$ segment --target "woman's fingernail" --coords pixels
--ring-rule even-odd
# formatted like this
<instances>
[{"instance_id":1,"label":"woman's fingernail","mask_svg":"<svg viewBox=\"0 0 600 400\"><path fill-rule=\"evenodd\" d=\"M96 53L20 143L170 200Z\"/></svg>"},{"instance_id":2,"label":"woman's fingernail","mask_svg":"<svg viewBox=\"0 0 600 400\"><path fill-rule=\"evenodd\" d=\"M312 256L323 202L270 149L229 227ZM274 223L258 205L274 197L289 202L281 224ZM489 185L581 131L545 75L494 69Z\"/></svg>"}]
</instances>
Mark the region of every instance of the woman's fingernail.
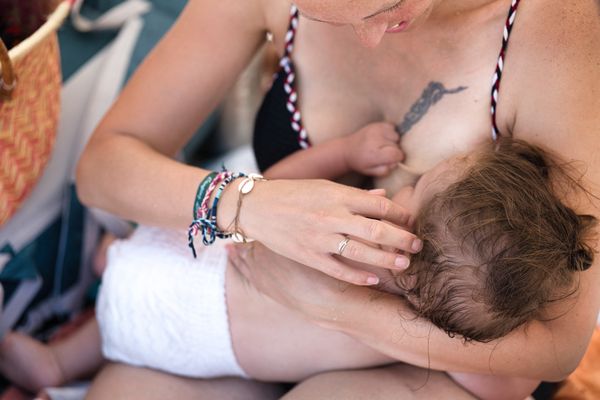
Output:
<instances>
[{"instance_id":1,"label":"woman's fingernail","mask_svg":"<svg viewBox=\"0 0 600 400\"><path fill-rule=\"evenodd\" d=\"M367 284L371 285L375 285L379 283L379 278L376 276L371 276L367 278Z\"/></svg>"},{"instance_id":2,"label":"woman's fingernail","mask_svg":"<svg viewBox=\"0 0 600 400\"><path fill-rule=\"evenodd\" d=\"M397 257L395 260L395 265L396 267L404 269L408 267L410 263L410 261L408 258L404 257Z\"/></svg>"},{"instance_id":3,"label":"woman's fingernail","mask_svg":"<svg viewBox=\"0 0 600 400\"><path fill-rule=\"evenodd\" d=\"M418 252L422 249L423 245L423 242L419 239L415 239L412 244L411 249L416 252Z\"/></svg>"}]
</instances>

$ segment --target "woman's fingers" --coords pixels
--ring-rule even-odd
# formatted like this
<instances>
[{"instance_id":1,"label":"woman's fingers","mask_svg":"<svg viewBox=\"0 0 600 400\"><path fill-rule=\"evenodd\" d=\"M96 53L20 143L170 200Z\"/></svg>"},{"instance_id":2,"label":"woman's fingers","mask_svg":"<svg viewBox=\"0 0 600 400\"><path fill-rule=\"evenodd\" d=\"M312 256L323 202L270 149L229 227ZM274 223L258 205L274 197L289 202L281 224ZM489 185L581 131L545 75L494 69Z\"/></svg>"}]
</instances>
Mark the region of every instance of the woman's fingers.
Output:
<instances>
[{"instance_id":1,"label":"woman's fingers","mask_svg":"<svg viewBox=\"0 0 600 400\"><path fill-rule=\"evenodd\" d=\"M345 187L335 183L320 180L310 181L299 181L273 180L258 186L245 201L240 221L242 228L252 237L278 253L330 276L357 285L369 285L377 282L377 276L369 271L364 271L345 264L350 260L391 269L404 267L407 260L402 256L395 253L396 249L411 253L419 250L420 242L415 235L401 228L410 222L410 214L401 206L382 196L380 192L369 193L363 190ZM336 259L333 255L338 254L339 243L345 238L341 235L348 235L356 239L349 242L343 252L345 259ZM393 251L385 251L379 246L389 246ZM268 199L279 199L274 203ZM363 241L362 245L353 241Z\"/></svg>"},{"instance_id":2,"label":"woman's fingers","mask_svg":"<svg viewBox=\"0 0 600 400\"><path fill-rule=\"evenodd\" d=\"M353 268L336 259L332 256L323 259L318 269L322 272L336 279L356 285L363 286L375 285L379 283L379 279L376 274L366 271Z\"/></svg>"},{"instance_id":3,"label":"woman's fingers","mask_svg":"<svg viewBox=\"0 0 600 400\"><path fill-rule=\"evenodd\" d=\"M348 239L341 252L338 250L337 254L349 259L374 266L389 269L399 269L404 270L409 266L410 260L407 256L388 251L370 246L356 239L348 238ZM344 239L339 243L343 243L345 239Z\"/></svg>"},{"instance_id":4,"label":"woman's fingers","mask_svg":"<svg viewBox=\"0 0 600 400\"><path fill-rule=\"evenodd\" d=\"M357 189L355 193L360 194L360 198L355 198L355 201L348 205L351 212L368 218L384 220L400 226L407 226L410 219L410 213L402 206L384 197L373 194L367 194L365 197L365 192ZM364 238L362 234L357 236Z\"/></svg>"},{"instance_id":5,"label":"woman's fingers","mask_svg":"<svg viewBox=\"0 0 600 400\"><path fill-rule=\"evenodd\" d=\"M416 253L420 251L422 247L422 241L414 234L401 227L379 220L358 216L354 216L352 223L345 222L341 222L337 227L340 233L356 237L368 243L383 246L387 246L410 253Z\"/></svg>"}]
</instances>

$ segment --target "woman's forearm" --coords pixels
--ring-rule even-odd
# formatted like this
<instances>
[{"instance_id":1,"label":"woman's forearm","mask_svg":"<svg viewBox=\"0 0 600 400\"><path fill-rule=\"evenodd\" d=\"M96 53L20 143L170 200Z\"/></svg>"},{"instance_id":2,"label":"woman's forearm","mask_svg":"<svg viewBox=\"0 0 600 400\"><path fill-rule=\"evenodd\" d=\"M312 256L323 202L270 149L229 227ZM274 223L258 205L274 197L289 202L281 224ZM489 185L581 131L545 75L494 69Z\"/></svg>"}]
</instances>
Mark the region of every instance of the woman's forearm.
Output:
<instances>
[{"instance_id":1,"label":"woman's forearm","mask_svg":"<svg viewBox=\"0 0 600 400\"><path fill-rule=\"evenodd\" d=\"M222 0L189 1L177 21L135 72L92 136L81 158L77 173L78 192L84 203L105 209L127 219L148 224L177 228L188 226L192 218L192 210L196 189L206 172L177 162L171 159L187 142L224 97L264 41L265 33L270 27L264 17L261 0L248 0L231 7L224 5ZM229 46L214 46L216 38ZM235 199L230 202L235 214Z\"/></svg>"},{"instance_id":2,"label":"woman's forearm","mask_svg":"<svg viewBox=\"0 0 600 400\"><path fill-rule=\"evenodd\" d=\"M191 222L193 204L196 188L207 172L200 169L184 165L157 152L138 139L120 134L110 134L95 138L82 157L77 170L77 187L80 198L87 205L104 209L124 218L145 224L176 228L185 228ZM153 171L147 171L150 165Z\"/></svg>"},{"instance_id":3,"label":"woman's forearm","mask_svg":"<svg viewBox=\"0 0 600 400\"><path fill-rule=\"evenodd\" d=\"M525 329L519 329L504 338L488 343L465 343L459 338L451 338L427 321L417 318L406 308L398 297L373 291L367 288L349 287L333 302L337 305L322 313L317 323L322 326L344 332L386 355L411 364L438 370L478 373L490 373L551 381L564 379L577 365L587 346L594 324L584 324L577 328L577 320L570 329L561 318L548 323L534 322Z\"/></svg>"}]
</instances>

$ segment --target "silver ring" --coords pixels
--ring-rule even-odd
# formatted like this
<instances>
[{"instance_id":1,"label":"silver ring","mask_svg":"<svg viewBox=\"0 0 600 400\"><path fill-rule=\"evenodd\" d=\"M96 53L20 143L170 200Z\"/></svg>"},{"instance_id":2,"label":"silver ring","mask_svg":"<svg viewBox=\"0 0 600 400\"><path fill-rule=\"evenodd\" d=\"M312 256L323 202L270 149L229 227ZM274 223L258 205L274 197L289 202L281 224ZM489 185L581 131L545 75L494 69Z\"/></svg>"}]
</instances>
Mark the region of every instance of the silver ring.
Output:
<instances>
[{"instance_id":1,"label":"silver ring","mask_svg":"<svg viewBox=\"0 0 600 400\"><path fill-rule=\"evenodd\" d=\"M346 236L344 239L339 242L338 247L338 255L342 256L343 252L347 246L350 240L350 238Z\"/></svg>"}]
</instances>

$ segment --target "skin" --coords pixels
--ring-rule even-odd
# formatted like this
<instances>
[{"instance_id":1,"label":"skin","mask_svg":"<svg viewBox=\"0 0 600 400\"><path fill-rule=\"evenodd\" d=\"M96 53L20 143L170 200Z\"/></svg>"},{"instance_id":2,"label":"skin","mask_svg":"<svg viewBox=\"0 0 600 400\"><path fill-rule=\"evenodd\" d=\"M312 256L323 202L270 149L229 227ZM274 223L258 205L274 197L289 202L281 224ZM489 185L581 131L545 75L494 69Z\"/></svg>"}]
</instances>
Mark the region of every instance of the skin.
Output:
<instances>
[{"instance_id":1,"label":"skin","mask_svg":"<svg viewBox=\"0 0 600 400\"><path fill-rule=\"evenodd\" d=\"M353 340L332 331L322 330L293 314L247 285L237 270L227 265L227 285L228 311L236 357L245 371L254 378L269 381L300 381L316 373L333 369L362 367L388 363L392 361ZM11 382L34 393L48 387L60 386L76 379L91 376L106 362L101 353L102 344L97 320L94 316L81 328L67 338L55 343L45 344L23 334L11 332L0 341L0 370ZM399 139L392 124L376 123L368 126L352 135L333 140L294 154L278 162L263 173L266 179L286 178L295 179L310 178L335 179L354 171L369 175L388 168L389 160L399 161L403 155L398 145ZM102 276L107 266L108 248L117 238L107 234L98 246L94 259L94 269L98 276ZM170 277L159 278L155 277L143 287L147 290L142 296L151 296L157 289L149 289L153 283L166 281ZM423 180L434 182L437 174L445 172L437 167L423 175ZM328 348L327 357L323 357L320 365L314 362L313 353L319 352L320 348ZM370 271L390 283L391 275L371 266ZM420 190L415 190L411 205L425 200ZM305 347L300 348L295 344L299 339L316 348L310 351ZM285 367L277 366L277 360L285 355L290 363ZM357 251L363 244L353 240L348 250ZM152 259L138 259L137 263L148 266ZM163 271L172 276L174 270L166 265ZM387 291L395 286L391 284L381 287ZM398 256L408 264L409 260L406 256ZM133 309L130 313L135 314L141 310ZM255 349L260 349L260 354L254 354ZM200 247L199 251L210 251ZM268 346L276 342L278 346Z\"/></svg>"},{"instance_id":2,"label":"skin","mask_svg":"<svg viewBox=\"0 0 600 400\"><path fill-rule=\"evenodd\" d=\"M301 0L296 2L302 13L332 24L301 18L293 56L298 75L298 89L304 124L314 144L349 134L370 123L385 120L399 125L432 82L441 82L446 89L468 88L445 96L421 115L401 139L407 168L417 173L427 170L437 162L490 139L489 104L490 79L498 55L501 33L510 2L504 0L428 1L406 0L400 8L365 21L366 17L391 4L381 0ZM244 1L191 1L180 22L147 61L99 129L79 169L80 190L87 201L126 215L160 224L185 224L198 179L197 171L174 165L150 151L158 147L166 154L173 154L221 97L257 47L265 31L273 32L276 48L282 54L289 3L254 0ZM581 274L580 297L569 312L553 322L533 324L527 332L520 331L492 344L466 346L414 318L392 297L383 296L373 302L370 288L353 287L341 293L329 279L308 279L306 270L256 245L254 253L245 259L246 276L265 294L323 327L343 332L392 357L425 368L504 374L547 380L563 379L578 364L593 329L600 304L600 293L590 289L600 284L598 265ZM578 160L586 164L585 182L593 193L600 184L600 159L591 152L597 145L600 103L599 48L591 38L600 37L598 1L528 0L520 5L505 66L497 114L499 131L555 151L568 160ZM259 185L243 205L252 211L243 216L250 231L269 207L276 186L280 195L296 186ZM569 198L569 205L581 213L598 214L596 200L580 195ZM411 23L404 33L386 34L385 30L406 19ZM298 252L295 258L314 267L317 260L298 249L285 249ZM332 251L342 237L318 237ZM358 372L366 385L357 387L355 394L378 378ZM147 160L154 160L153 179L148 182ZM103 158L112 166L108 171L97 167ZM223 196L224 213L235 202ZM320 388L336 381L319 379ZM126 190L111 190L113 181ZM415 178L399 173L398 181ZM103 379L104 389L110 389L111 380ZM117 149L127 144L127 157ZM137 199L135 204L126 204L127 197ZM139 193L151 193L143 201ZM300 236L313 237L300 229ZM214 48L216 42L229 45Z\"/></svg>"},{"instance_id":3,"label":"skin","mask_svg":"<svg viewBox=\"0 0 600 400\"><path fill-rule=\"evenodd\" d=\"M317 289L318 283L311 282L311 289L323 296L307 298L307 294L294 293L295 288L303 288L300 269L287 273L281 263L276 271L254 265L250 258L251 281L266 293L324 326L345 332L389 354L413 364L443 370L453 369L459 360L462 371L483 371L549 380L562 380L575 368L585 349L596 320L600 298L597 292L589 289L600 284L599 267L595 266L580 275L580 293L576 303L563 317L550 322L532 324L527 331L520 331L489 345L464 346L423 322L410 323L412 318L394 298L381 299L371 302L369 289L348 290L342 293ZM589 151L596 146L600 123L598 113L593 111L599 104L600 78L597 66L600 59L600 50L588 40L600 34L597 2L585 1L567 5L557 1L551 2L527 1L520 6L505 69L498 110L498 122L500 131L557 152L567 160L577 160L585 165L583 182L592 193L597 192L600 181L600 159ZM462 75L454 66L462 63L447 52L448 63L438 70L428 64L406 65L399 69L418 81L422 68L438 77L448 72L447 78L438 80L450 82L450 77L460 77L451 86L465 86L470 89L454 95L449 102L441 101L402 138L407 164L414 167L425 164L431 156L443 156L448 144L470 145L490 130L487 112L489 101L485 93L490 89L484 78L494 63L493 52L478 47L478 40L483 41L489 33L484 28L478 39L469 38L471 46L458 42L456 51L467 57L474 50L481 56L476 60L471 59L471 69L463 65ZM592 197L579 193L567 198L567 203L579 212L598 216L598 201ZM485 9L492 14L500 6L496 26L501 26L506 10L507 2L490 2L463 16L475 25ZM409 49L419 48L420 39L438 32L428 31L422 26L423 31L414 30L403 34L403 45ZM424 138L430 139L426 149L411 146ZM453 119L453 108L460 105L464 111L456 114L457 121ZM479 76L479 60L489 65ZM417 55L425 62L429 55L426 49ZM430 15L429 21L436 21L440 14L436 11ZM455 126L464 129L462 136L453 132ZM377 49L385 47L388 38L384 37ZM405 327L404 332L393 335L400 325ZM456 38L460 40L462 31L457 25ZM441 130L442 120L451 127ZM389 318L395 309L397 318ZM305 49L299 40L298 49ZM262 267L266 260L259 257ZM454 142L455 136L463 141Z\"/></svg>"},{"instance_id":4,"label":"skin","mask_svg":"<svg viewBox=\"0 0 600 400\"><path fill-rule=\"evenodd\" d=\"M229 265L227 269L226 285L227 301L232 343L239 364L248 375L256 379L266 381L301 381L320 372L344 369L354 369L387 364L393 361L343 334L317 327L295 313L289 313L285 308L258 292L244 280L239 271ZM423 175L414 187L403 188L396 197L406 202L414 213L419 212L421 206L450 183L456 180L464 167L466 158L460 157L443 162ZM159 269L153 261L142 256L137 262L141 265L153 264L151 277L133 289L132 296L150 296L170 278L161 279L156 273L174 274L173 269L166 265ZM487 395L486 391L473 385L478 382L480 387L497 388L508 381L504 378L491 377L487 378L462 375L460 380L465 387L472 388L479 398L492 399L496 397ZM365 267L381 276L382 285L378 289L391 293L399 292L391 275L374 267ZM97 334L95 340L88 342L87 347L100 348L99 338ZM122 312L126 314L136 313L142 310L128 309L124 303ZM80 354L79 343L73 341L72 354ZM523 386L523 382L515 379L512 386L519 388ZM404 390L414 389L403 381ZM283 357L288 361L283 365L278 363ZM116 269L126 267L118 264L111 267ZM109 288L103 296L109 296L111 292ZM521 395L514 398L523 397L525 392L516 392ZM311 390L312 384L301 391ZM385 390L395 389L397 385L393 385ZM62 365L62 357L56 357ZM301 340L303 345L297 346Z\"/></svg>"},{"instance_id":5,"label":"skin","mask_svg":"<svg viewBox=\"0 0 600 400\"><path fill-rule=\"evenodd\" d=\"M78 194L83 202L140 223L182 229L188 227L197 186L208 171L178 163L172 158L224 96L264 39L267 31L276 31L279 39L283 36L284 17L271 12L268 0L252 0L241 7L235 0L191 0L178 22L142 65L96 130L83 153L77 169ZM244 205L247 211L240 221L241 227L248 236L261 241L274 251L318 268L330 275L345 281L364 285L377 278L372 274L352 269L331 256L331 250L347 234L357 236L371 243L399 247L409 252L419 248L418 239L411 233L398 227L407 221L408 215L403 208L384 198L360 190L326 181L300 181L274 180L259 184ZM237 198L235 191L225 190L219 204L217 221L221 229L226 229L235 218ZM393 267L397 256L394 252L376 253L367 248L357 256L357 261L364 261L385 268ZM276 11L281 12L290 5L283 3ZM229 45L215 48L214 43L222 42ZM297 211L298 203L303 205L302 213ZM296 240L287 240L291 231ZM279 21L276 26L271 20L276 17ZM311 239L300 244L301 237ZM161 82L155 86L147 82Z\"/></svg>"}]
</instances>

